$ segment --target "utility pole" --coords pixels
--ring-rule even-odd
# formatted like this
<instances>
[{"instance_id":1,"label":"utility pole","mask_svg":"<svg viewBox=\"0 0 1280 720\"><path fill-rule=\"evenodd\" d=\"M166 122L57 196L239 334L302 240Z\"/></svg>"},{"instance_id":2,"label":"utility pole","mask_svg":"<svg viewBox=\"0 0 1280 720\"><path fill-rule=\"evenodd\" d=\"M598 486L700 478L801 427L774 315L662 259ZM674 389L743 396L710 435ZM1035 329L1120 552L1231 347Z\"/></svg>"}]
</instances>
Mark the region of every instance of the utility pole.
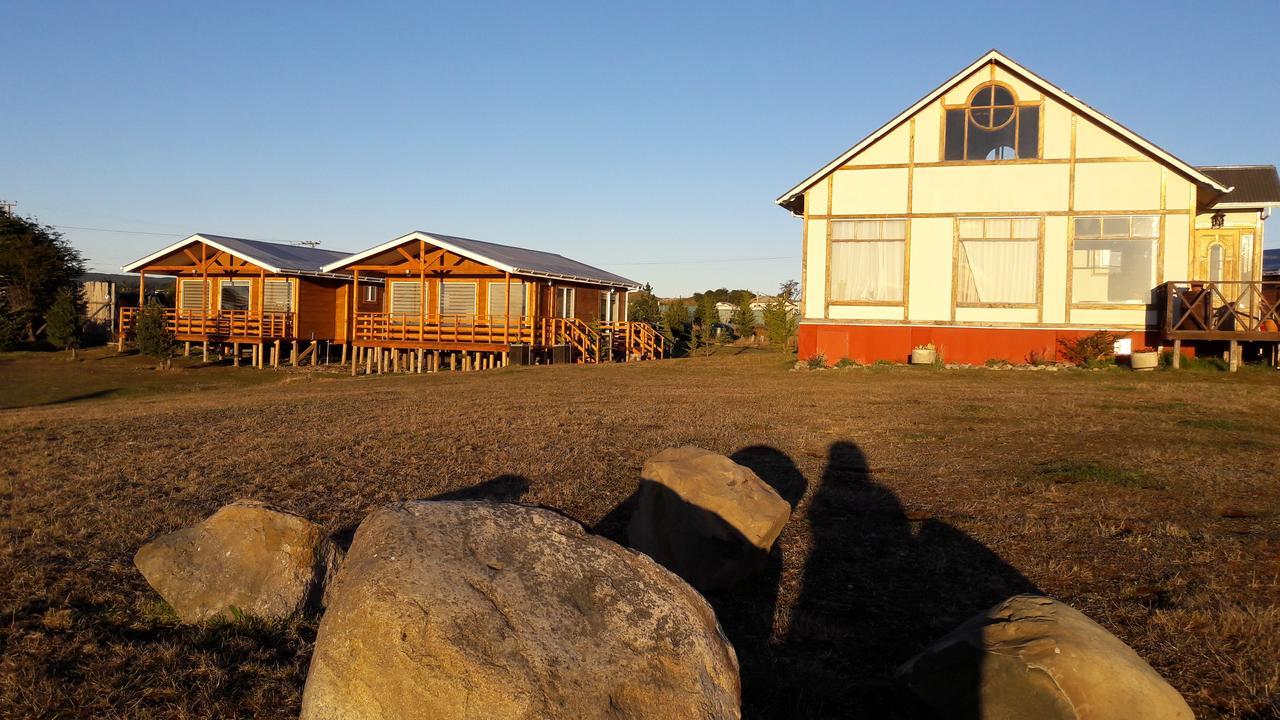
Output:
<instances>
[{"instance_id":1,"label":"utility pole","mask_svg":"<svg viewBox=\"0 0 1280 720\"><path fill-rule=\"evenodd\" d=\"M0 216L12 216L13 208L17 205L17 201L11 201L0 199Z\"/></svg>"}]
</instances>

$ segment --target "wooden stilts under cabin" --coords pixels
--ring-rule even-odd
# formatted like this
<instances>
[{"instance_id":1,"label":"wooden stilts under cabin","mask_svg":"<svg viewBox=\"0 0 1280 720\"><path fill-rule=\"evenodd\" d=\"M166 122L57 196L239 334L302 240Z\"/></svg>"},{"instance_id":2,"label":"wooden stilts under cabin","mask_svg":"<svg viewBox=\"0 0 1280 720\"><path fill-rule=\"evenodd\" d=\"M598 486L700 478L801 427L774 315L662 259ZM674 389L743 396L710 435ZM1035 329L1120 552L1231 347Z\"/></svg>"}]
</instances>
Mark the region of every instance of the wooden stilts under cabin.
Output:
<instances>
[{"instance_id":1,"label":"wooden stilts under cabin","mask_svg":"<svg viewBox=\"0 0 1280 720\"><path fill-rule=\"evenodd\" d=\"M233 367L239 367L241 358L240 355L240 344L237 342L232 344L233 352Z\"/></svg>"},{"instance_id":2,"label":"wooden stilts under cabin","mask_svg":"<svg viewBox=\"0 0 1280 720\"><path fill-rule=\"evenodd\" d=\"M185 341L184 346L184 357L189 357L191 350L191 341Z\"/></svg>"}]
</instances>

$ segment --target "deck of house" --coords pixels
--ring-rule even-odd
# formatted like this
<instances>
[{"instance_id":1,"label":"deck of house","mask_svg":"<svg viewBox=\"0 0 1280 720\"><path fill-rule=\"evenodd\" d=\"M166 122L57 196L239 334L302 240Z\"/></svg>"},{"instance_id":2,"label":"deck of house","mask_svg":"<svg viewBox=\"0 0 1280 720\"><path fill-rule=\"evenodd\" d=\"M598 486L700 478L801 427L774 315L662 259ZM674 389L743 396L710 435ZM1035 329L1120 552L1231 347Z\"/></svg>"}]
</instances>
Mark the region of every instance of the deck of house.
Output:
<instances>
[{"instance_id":1,"label":"deck of house","mask_svg":"<svg viewBox=\"0 0 1280 720\"><path fill-rule=\"evenodd\" d=\"M1163 337L1174 342L1174 362L1177 367L1184 341L1200 344L1226 343L1229 364L1233 370L1240 364L1241 343L1259 344L1264 347L1272 364L1280 367L1280 280L1250 281L1169 281L1159 288L1157 307L1160 313L1160 331Z\"/></svg>"}]
</instances>

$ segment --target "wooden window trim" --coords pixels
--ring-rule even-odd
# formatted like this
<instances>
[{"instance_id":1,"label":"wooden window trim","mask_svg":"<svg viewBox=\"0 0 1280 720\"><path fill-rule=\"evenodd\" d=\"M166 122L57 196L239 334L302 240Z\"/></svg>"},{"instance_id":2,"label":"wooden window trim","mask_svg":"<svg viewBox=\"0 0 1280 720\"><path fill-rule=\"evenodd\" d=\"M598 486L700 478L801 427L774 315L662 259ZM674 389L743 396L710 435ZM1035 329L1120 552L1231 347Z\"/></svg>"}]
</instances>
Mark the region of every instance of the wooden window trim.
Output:
<instances>
[{"instance_id":1,"label":"wooden window trim","mask_svg":"<svg viewBox=\"0 0 1280 720\"><path fill-rule=\"evenodd\" d=\"M1045 215L992 215L990 216L956 218L953 227L953 246L952 257L953 261L952 284L952 319L955 320L955 309L961 308L976 309L1032 309L1042 312L1045 268ZM963 302L959 300L960 256L961 243L966 242L1005 241L1012 240L1037 243L1035 300L1027 303L983 303ZM1036 220L1038 224L1036 238L961 238L959 231L959 223L960 219L969 220L982 220L984 224L984 236L986 232L986 220Z\"/></svg>"},{"instance_id":2,"label":"wooden window trim","mask_svg":"<svg viewBox=\"0 0 1280 720\"><path fill-rule=\"evenodd\" d=\"M1019 101L1017 94L1010 85L1001 81L992 79L981 84L972 91L963 104L941 104L941 144L939 152L940 164L1001 164L1032 161L1043 159L1044 102L1042 98L1032 101ZM989 160L984 158L972 159L968 157L969 147L969 130L972 119L973 102L978 93L987 88L992 86L1005 88L1014 99L1013 105L1001 105L979 106L993 110L1000 109L1013 108L1013 118L997 127L985 128L991 131L1006 128L1011 121L1014 126L1014 158ZM1021 136L1020 127L1022 110L1026 108L1038 108L1037 149L1034 156L1023 157L1019 150ZM961 148L961 160L946 160L947 138L947 113L953 110L964 110L964 135Z\"/></svg>"},{"instance_id":3,"label":"wooden window trim","mask_svg":"<svg viewBox=\"0 0 1280 720\"><path fill-rule=\"evenodd\" d=\"M826 273L824 295L827 307L836 306L901 307L905 313L909 291L910 246L911 224L909 217L895 216L872 217L852 218L827 220ZM877 242L903 242L902 282L900 300L837 300L832 298L831 287L833 247L837 243L859 243ZM873 221L878 223L878 236L874 239L836 239L833 232L834 224L843 221L862 222ZM883 223L901 221L904 226L904 237L885 240L883 236Z\"/></svg>"}]
</instances>

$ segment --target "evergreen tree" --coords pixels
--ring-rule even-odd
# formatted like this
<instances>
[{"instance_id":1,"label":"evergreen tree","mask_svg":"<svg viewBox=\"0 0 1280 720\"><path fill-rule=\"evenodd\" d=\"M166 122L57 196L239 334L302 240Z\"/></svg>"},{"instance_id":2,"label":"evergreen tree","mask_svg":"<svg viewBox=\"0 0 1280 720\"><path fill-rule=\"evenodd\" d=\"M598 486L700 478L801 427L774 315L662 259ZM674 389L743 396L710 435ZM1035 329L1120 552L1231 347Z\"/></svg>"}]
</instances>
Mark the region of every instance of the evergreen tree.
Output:
<instances>
[{"instance_id":1,"label":"evergreen tree","mask_svg":"<svg viewBox=\"0 0 1280 720\"><path fill-rule=\"evenodd\" d=\"M698 305L698 334L699 344L704 345L710 344L714 339L714 326L720 321L715 298L708 294L704 294L700 299Z\"/></svg>"},{"instance_id":2,"label":"evergreen tree","mask_svg":"<svg viewBox=\"0 0 1280 720\"><path fill-rule=\"evenodd\" d=\"M85 271L84 259L53 227L42 225L33 220L0 214L0 295L5 297L10 322L17 324L22 338L29 342L35 342L38 323L51 308L59 290L73 284Z\"/></svg>"},{"instance_id":3,"label":"evergreen tree","mask_svg":"<svg viewBox=\"0 0 1280 720\"><path fill-rule=\"evenodd\" d=\"M769 342L779 347L782 352L788 352L790 348L790 340L795 334L798 324L798 313L793 305L798 288L798 283L792 279L781 284L779 294L769 301L763 312L763 320Z\"/></svg>"},{"instance_id":4,"label":"evergreen tree","mask_svg":"<svg viewBox=\"0 0 1280 720\"><path fill-rule=\"evenodd\" d=\"M675 298L668 302L662 313L661 324L661 331L668 343L673 356L679 353L683 344L686 348L689 341L689 323L687 307L683 298Z\"/></svg>"},{"instance_id":5,"label":"evergreen tree","mask_svg":"<svg viewBox=\"0 0 1280 720\"><path fill-rule=\"evenodd\" d=\"M658 300L654 295L650 285L646 284L643 289L632 294L628 299L628 317L630 321L644 322L656 325L661 319Z\"/></svg>"},{"instance_id":6,"label":"evergreen tree","mask_svg":"<svg viewBox=\"0 0 1280 720\"><path fill-rule=\"evenodd\" d=\"M76 358L76 351L82 339L83 327L82 305L77 287L69 286L59 290L49 311L45 316L46 327L45 332L47 340L56 348L71 351L72 360Z\"/></svg>"},{"instance_id":7,"label":"evergreen tree","mask_svg":"<svg viewBox=\"0 0 1280 720\"><path fill-rule=\"evenodd\" d=\"M734 310L732 318L732 324L736 335L740 338L749 338L753 337L756 323L755 316L755 312L751 305L753 298L748 297L746 298L741 298Z\"/></svg>"},{"instance_id":8,"label":"evergreen tree","mask_svg":"<svg viewBox=\"0 0 1280 720\"><path fill-rule=\"evenodd\" d=\"M142 353L157 358L165 368L169 368L177 347L177 340L169 330L165 308L153 297L136 317L135 330L138 347Z\"/></svg>"}]
</instances>

